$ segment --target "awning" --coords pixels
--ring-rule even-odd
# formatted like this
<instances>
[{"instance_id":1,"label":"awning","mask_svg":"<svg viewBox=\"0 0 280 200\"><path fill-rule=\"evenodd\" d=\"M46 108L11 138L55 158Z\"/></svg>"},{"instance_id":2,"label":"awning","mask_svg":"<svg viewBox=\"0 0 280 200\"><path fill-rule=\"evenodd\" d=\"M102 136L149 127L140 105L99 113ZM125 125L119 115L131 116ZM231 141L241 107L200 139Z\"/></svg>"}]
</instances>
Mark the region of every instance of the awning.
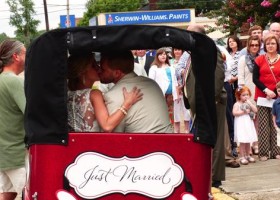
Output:
<instances>
[{"instance_id":1,"label":"awning","mask_svg":"<svg viewBox=\"0 0 280 200\"><path fill-rule=\"evenodd\" d=\"M224 33L219 30L218 30L211 32L206 35L213 39L219 39L227 36L228 35L230 34L228 32Z\"/></svg>"}]
</instances>

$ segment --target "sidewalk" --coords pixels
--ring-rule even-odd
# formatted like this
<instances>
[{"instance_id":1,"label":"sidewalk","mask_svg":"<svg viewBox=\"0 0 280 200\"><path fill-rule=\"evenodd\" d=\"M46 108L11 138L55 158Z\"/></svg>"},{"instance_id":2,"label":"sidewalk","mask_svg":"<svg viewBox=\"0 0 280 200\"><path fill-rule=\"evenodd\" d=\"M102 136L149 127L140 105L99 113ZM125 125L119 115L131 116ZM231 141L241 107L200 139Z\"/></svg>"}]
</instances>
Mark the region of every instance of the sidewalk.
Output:
<instances>
[{"instance_id":1,"label":"sidewalk","mask_svg":"<svg viewBox=\"0 0 280 200\"><path fill-rule=\"evenodd\" d=\"M221 190L231 198L215 198L215 200L235 199L242 200L276 200L280 199L280 160L274 159L262 162L257 160L256 163L251 163L247 165L243 165L239 168L226 168L226 181L222 182Z\"/></svg>"}]
</instances>

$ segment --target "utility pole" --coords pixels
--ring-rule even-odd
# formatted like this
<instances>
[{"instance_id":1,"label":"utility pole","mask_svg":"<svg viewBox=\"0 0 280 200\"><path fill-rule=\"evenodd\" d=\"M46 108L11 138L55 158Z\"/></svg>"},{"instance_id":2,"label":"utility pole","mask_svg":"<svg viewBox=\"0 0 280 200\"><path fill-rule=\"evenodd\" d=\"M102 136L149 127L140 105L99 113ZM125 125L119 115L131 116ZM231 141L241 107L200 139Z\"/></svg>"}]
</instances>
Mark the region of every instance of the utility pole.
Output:
<instances>
[{"instance_id":1,"label":"utility pole","mask_svg":"<svg viewBox=\"0 0 280 200\"><path fill-rule=\"evenodd\" d=\"M69 10L69 0L67 0L67 18L66 16L67 24L66 26L67 28L70 27L70 23Z\"/></svg>"},{"instance_id":2,"label":"utility pole","mask_svg":"<svg viewBox=\"0 0 280 200\"><path fill-rule=\"evenodd\" d=\"M48 16L47 5L46 0L43 0L44 6L45 19L46 27L46 31L49 31L49 25Z\"/></svg>"},{"instance_id":3,"label":"utility pole","mask_svg":"<svg viewBox=\"0 0 280 200\"><path fill-rule=\"evenodd\" d=\"M149 0L149 9L152 10L156 10L157 9L156 2L157 4L157 0Z\"/></svg>"}]
</instances>

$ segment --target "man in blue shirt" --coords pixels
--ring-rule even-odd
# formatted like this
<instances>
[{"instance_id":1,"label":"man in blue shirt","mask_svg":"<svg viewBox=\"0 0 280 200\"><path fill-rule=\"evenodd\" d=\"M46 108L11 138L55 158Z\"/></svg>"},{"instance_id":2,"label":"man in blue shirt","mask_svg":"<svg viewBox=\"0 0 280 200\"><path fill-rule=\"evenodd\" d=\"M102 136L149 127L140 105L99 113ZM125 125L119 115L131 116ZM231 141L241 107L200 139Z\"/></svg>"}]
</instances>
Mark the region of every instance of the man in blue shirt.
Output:
<instances>
[{"instance_id":1,"label":"man in blue shirt","mask_svg":"<svg viewBox=\"0 0 280 200\"><path fill-rule=\"evenodd\" d=\"M278 97L273 104L272 109L272 114L273 122L274 126L277 131L277 146L280 146L280 82L278 82L276 86Z\"/></svg>"}]
</instances>

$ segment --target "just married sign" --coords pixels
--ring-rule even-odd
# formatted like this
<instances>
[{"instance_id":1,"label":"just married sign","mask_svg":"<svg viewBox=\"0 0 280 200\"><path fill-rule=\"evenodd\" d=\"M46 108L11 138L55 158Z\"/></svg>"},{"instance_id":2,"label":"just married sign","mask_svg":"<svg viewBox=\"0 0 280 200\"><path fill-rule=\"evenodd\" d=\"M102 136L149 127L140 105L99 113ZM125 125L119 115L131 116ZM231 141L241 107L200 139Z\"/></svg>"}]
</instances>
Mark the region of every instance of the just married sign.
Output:
<instances>
[{"instance_id":1,"label":"just married sign","mask_svg":"<svg viewBox=\"0 0 280 200\"><path fill-rule=\"evenodd\" d=\"M171 156L162 152L157 152L135 158L130 158L125 156L120 158L113 158L94 152L85 152L77 157L74 162L68 166L65 172L65 176L69 181L70 185L80 197L88 199L98 198L108 194L117 193L127 194L130 193L137 193L156 199L160 199L165 198L172 194L175 188L180 185L184 178L184 173L181 167L177 164L176 164Z\"/></svg>"}]
</instances>

